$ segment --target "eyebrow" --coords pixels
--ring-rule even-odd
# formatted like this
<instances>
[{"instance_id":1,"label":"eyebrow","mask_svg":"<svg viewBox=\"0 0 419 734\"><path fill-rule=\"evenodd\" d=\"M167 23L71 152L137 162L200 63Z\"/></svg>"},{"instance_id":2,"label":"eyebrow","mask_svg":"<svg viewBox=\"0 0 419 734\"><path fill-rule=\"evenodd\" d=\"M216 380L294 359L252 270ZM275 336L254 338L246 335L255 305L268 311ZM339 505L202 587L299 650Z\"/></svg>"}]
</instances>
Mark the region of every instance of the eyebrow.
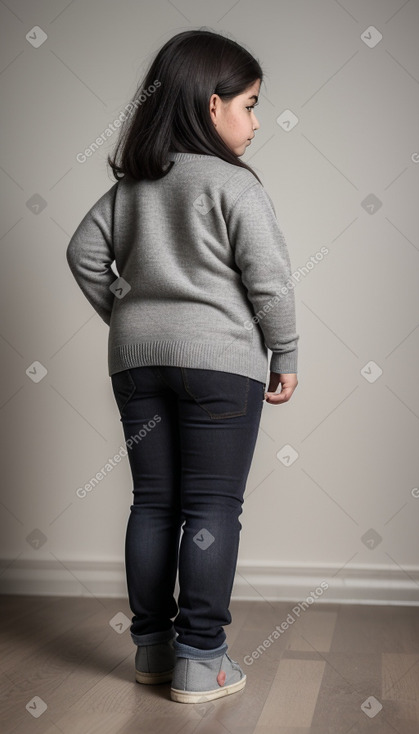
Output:
<instances>
[{"instance_id":1,"label":"eyebrow","mask_svg":"<svg viewBox=\"0 0 419 734\"><path fill-rule=\"evenodd\" d=\"M257 95L253 95L247 99L251 100L249 99L254 99L256 103L258 101L258 97Z\"/></svg>"}]
</instances>

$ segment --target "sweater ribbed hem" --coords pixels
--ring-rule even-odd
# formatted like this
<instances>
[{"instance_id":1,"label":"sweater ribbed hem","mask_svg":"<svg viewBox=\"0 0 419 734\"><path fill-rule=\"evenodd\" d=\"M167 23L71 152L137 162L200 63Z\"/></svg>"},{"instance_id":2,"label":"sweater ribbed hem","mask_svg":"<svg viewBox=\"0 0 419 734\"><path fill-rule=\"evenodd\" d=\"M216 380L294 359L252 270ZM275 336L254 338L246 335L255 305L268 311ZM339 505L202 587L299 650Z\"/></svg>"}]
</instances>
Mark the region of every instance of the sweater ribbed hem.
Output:
<instances>
[{"instance_id":1,"label":"sweater ribbed hem","mask_svg":"<svg viewBox=\"0 0 419 734\"><path fill-rule=\"evenodd\" d=\"M235 346L234 341L214 343L164 340L160 341L131 343L110 348L108 356L108 371L110 376L115 373L127 369L143 366L175 366L189 368L196 368L229 372L246 376L266 384L268 362L266 353L254 356L248 348Z\"/></svg>"}]
</instances>

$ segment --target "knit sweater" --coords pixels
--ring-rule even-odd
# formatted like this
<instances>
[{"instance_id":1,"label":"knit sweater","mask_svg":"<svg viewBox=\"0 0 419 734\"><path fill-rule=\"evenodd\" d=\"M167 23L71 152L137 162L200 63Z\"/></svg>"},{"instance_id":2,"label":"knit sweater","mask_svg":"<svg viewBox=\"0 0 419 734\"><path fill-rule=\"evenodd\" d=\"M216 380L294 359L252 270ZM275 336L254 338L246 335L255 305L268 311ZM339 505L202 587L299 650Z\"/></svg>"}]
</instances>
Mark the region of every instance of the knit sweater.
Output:
<instances>
[{"instance_id":1,"label":"knit sweater","mask_svg":"<svg viewBox=\"0 0 419 734\"><path fill-rule=\"evenodd\" d=\"M297 373L298 336L296 332L294 295L289 254L271 199L261 184L250 171L229 163L216 156L190 153L170 152L167 159L175 162L166 177L156 180L134 180L126 176L118 181L93 205L74 232L66 251L68 264L78 285L90 303L109 328L108 347L108 375L139 366L164 365L227 371L267 383L268 349L272 351L268 370L278 373ZM110 268L113 263L118 275Z\"/></svg>"}]
</instances>

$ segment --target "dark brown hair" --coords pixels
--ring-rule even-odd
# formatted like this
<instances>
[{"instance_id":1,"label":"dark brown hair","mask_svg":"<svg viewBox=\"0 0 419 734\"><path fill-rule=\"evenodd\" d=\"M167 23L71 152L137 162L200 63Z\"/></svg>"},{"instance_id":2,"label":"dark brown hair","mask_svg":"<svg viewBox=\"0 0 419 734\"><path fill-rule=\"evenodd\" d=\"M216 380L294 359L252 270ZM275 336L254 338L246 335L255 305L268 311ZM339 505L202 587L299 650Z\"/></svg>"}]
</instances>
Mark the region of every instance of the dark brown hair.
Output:
<instances>
[{"instance_id":1,"label":"dark brown hair","mask_svg":"<svg viewBox=\"0 0 419 734\"><path fill-rule=\"evenodd\" d=\"M257 60L244 48L234 41L217 33L205 30L189 30L176 35L166 42L157 54L132 100L136 111L122 124L114 155L107 158L117 180L127 175L137 180L161 178L167 174L173 165L168 166L167 153L174 151L214 155L234 165L248 169L260 181L256 173L225 144L213 125L209 110L209 99L214 92L226 101L242 93L258 79L263 80L263 72Z\"/></svg>"}]
</instances>

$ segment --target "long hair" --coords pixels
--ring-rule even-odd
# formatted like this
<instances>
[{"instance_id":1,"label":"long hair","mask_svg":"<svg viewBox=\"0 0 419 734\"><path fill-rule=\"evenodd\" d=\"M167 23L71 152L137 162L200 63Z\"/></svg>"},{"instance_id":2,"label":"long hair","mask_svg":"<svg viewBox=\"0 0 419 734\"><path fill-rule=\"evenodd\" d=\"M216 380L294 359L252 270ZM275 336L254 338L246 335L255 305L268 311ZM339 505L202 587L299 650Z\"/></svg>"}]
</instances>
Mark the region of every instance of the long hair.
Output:
<instances>
[{"instance_id":1,"label":"long hair","mask_svg":"<svg viewBox=\"0 0 419 734\"><path fill-rule=\"evenodd\" d=\"M245 49L234 41L219 34L205 30L189 30L173 36L159 51L130 103L135 112L122 123L114 157L108 156L107 160L117 181L125 175L137 180L162 178L169 172L173 164L168 166L167 153L173 151L214 155L234 165L248 169L260 181L256 173L225 144L213 124L209 110L209 101L212 94L217 94L225 102L242 93L258 79L263 80L263 72L257 60Z\"/></svg>"}]
</instances>

